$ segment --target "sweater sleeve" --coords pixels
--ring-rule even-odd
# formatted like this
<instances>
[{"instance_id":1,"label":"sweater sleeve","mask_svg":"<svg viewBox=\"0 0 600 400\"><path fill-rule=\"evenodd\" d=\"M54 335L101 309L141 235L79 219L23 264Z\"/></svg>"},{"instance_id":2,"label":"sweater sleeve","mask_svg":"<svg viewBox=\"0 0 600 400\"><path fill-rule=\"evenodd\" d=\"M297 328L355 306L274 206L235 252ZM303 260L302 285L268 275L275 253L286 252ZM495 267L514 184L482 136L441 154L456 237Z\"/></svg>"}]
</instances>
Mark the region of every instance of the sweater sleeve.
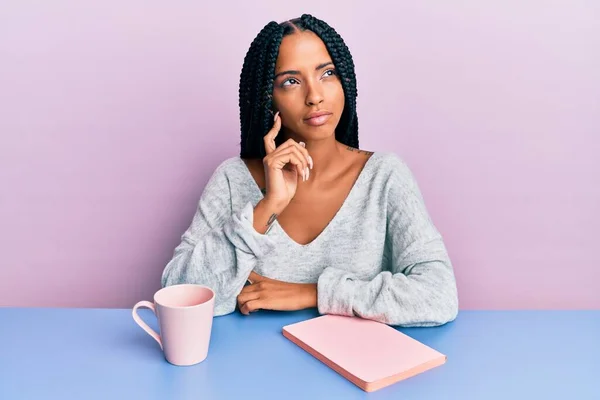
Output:
<instances>
[{"instance_id":1,"label":"sweater sleeve","mask_svg":"<svg viewBox=\"0 0 600 400\"><path fill-rule=\"evenodd\" d=\"M444 324L455 319L458 312L458 297L453 268L441 236L429 216L421 192L408 166L399 158L395 157L395 162L385 184L383 206L387 208L386 248L389 259L383 262L390 266L369 281L361 280L349 271L334 267L327 267L318 279L318 308L320 313L325 314L354 315L392 325L407 326L435 326Z\"/></svg>"},{"instance_id":2,"label":"sweater sleeve","mask_svg":"<svg viewBox=\"0 0 600 400\"><path fill-rule=\"evenodd\" d=\"M191 224L182 236L180 244L175 248L173 256L164 269L161 280L162 287L178 284L188 283L201 284L211 287L215 293L215 303L214 316L222 315L234 312L236 305L236 299L243 287L247 278L259 259L274 249L274 243L268 234L261 234L253 228L254 206L250 201L240 210L232 210L230 183L225 172L225 163L223 163L214 172L204 189Z\"/></svg>"}]
</instances>

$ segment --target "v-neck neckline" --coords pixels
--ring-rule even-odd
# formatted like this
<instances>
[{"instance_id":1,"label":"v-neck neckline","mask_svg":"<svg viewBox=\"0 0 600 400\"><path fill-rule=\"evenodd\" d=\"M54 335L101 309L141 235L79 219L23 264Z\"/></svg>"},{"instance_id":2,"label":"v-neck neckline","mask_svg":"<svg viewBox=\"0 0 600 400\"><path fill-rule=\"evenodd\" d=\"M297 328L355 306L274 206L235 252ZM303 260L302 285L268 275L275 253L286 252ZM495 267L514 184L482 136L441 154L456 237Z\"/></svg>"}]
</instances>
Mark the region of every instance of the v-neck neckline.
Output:
<instances>
[{"instance_id":1,"label":"v-neck neckline","mask_svg":"<svg viewBox=\"0 0 600 400\"><path fill-rule=\"evenodd\" d=\"M299 243L289 236L288 234L279 223L277 219L273 222L273 228L277 228L280 233L284 236L285 240L289 242L296 247L305 249L315 245L327 235L329 230L333 229L333 226L344 212L355 193L357 188L362 182L367 171L371 167L373 158L379 155L379 152L373 152L373 154L368 158L339 209L337 211L321 232L310 242L306 244ZM259 196L261 201L265 196L257 184L248 167L242 158L238 157L239 161L244 169L247 176L251 179L252 185Z\"/></svg>"}]
</instances>

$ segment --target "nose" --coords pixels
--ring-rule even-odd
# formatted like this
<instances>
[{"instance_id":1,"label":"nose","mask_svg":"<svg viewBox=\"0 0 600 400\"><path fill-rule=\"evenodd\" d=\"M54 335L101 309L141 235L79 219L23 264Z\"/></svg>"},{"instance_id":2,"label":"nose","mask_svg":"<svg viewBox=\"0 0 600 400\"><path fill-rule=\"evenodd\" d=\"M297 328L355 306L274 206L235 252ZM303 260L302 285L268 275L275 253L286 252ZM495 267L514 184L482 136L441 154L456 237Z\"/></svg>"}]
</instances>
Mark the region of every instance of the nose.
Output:
<instances>
[{"instance_id":1,"label":"nose","mask_svg":"<svg viewBox=\"0 0 600 400\"><path fill-rule=\"evenodd\" d=\"M312 106L317 105L323 102L324 98L319 84L317 83L310 83L307 85L306 104L308 106Z\"/></svg>"}]
</instances>

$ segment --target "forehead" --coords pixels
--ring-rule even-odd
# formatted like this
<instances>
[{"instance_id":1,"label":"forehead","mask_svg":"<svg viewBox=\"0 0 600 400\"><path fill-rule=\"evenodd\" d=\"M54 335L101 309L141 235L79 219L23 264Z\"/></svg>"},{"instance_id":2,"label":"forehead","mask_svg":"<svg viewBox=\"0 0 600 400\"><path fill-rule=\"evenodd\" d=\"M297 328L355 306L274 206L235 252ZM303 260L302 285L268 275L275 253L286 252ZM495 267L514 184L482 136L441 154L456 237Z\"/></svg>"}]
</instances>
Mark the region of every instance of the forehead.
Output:
<instances>
[{"instance_id":1,"label":"forehead","mask_svg":"<svg viewBox=\"0 0 600 400\"><path fill-rule=\"evenodd\" d=\"M302 31L286 36L282 39L276 64L276 71L291 69L314 68L317 64L332 60L322 40L317 35L310 31Z\"/></svg>"}]
</instances>

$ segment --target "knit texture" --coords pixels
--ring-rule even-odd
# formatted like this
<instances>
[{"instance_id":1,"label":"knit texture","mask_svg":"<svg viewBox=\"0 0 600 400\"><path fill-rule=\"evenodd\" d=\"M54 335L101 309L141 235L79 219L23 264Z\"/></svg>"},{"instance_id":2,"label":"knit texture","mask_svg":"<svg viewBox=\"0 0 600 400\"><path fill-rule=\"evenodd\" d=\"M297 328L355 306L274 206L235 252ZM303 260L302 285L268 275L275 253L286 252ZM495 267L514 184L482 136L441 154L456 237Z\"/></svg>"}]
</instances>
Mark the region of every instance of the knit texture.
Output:
<instances>
[{"instance_id":1,"label":"knit texture","mask_svg":"<svg viewBox=\"0 0 600 400\"><path fill-rule=\"evenodd\" d=\"M453 268L441 235L430 218L417 182L407 164L394 153L375 152L368 160L339 211L318 237L308 244L302 245L290 238L276 220L267 234L260 234L253 228L253 208L264 197L243 160L238 157L228 158L217 167L205 188L190 226L184 233L162 275L162 286L185 283L206 284L216 292L215 315L223 315L235 311L237 299L251 271L270 278L294 283L318 283L318 311L322 314L357 316L399 326L432 326L444 324L456 318L458 311L458 298Z\"/></svg>"}]
</instances>

